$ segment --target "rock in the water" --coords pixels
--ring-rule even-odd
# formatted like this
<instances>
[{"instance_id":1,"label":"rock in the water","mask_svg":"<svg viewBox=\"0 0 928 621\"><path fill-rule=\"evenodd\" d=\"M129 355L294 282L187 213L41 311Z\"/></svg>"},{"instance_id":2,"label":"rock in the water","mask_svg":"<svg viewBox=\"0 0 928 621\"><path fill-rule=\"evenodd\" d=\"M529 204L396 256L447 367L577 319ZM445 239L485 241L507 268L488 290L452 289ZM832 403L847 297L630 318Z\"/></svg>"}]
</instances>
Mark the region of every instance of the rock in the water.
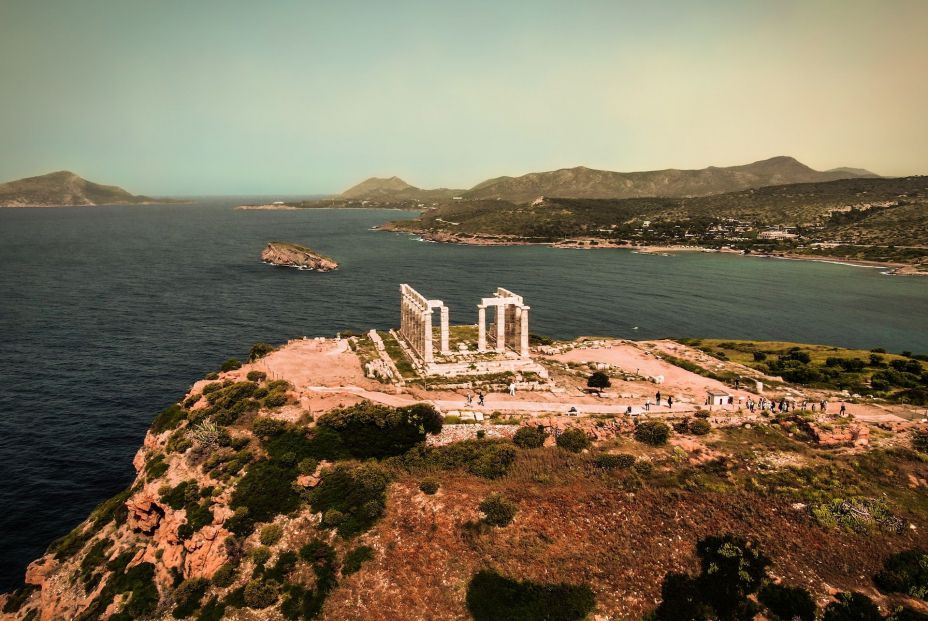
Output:
<instances>
[{"instance_id":1,"label":"rock in the water","mask_svg":"<svg viewBox=\"0 0 928 621\"><path fill-rule=\"evenodd\" d=\"M261 259L265 262L273 265L294 267L320 271L333 271L339 266L334 260L318 253L309 248L295 244L283 242L270 242L262 252Z\"/></svg>"}]
</instances>

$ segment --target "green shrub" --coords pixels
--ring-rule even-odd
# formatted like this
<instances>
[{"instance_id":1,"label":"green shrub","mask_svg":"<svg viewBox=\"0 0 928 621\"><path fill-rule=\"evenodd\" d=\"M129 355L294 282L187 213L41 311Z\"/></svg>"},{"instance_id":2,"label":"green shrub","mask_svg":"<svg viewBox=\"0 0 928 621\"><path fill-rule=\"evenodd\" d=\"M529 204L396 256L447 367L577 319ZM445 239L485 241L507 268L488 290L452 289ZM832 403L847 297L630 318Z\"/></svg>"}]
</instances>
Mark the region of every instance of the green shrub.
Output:
<instances>
[{"instance_id":1,"label":"green shrub","mask_svg":"<svg viewBox=\"0 0 928 621\"><path fill-rule=\"evenodd\" d=\"M702 419L707 419L710 417L711 413L707 410L698 410L694 413L694 417Z\"/></svg>"},{"instance_id":2,"label":"green shrub","mask_svg":"<svg viewBox=\"0 0 928 621\"><path fill-rule=\"evenodd\" d=\"M252 429L255 435L262 437L269 437L281 434L286 431L288 426L285 421L267 417L260 417L253 420Z\"/></svg>"},{"instance_id":3,"label":"green shrub","mask_svg":"<svg viewBox=\"0 0 928 621\"><path fill-rule=\"evenodd\" d=\"M894 609L890 615L886 617L886 621L928 621L928 614L904 606Z\"/></svg>"},{"instance_id":4,"label":"green shrub","mask_svg":"<svg viewBox=\"0 0 928 621\"><path fill-rule=\"evenodd\" d=\"M404 462L410 467L421 466L427 468L438 468L444 470L453 470L462 469L474 475L490 479L495 479L505 475L516 457L516 449L509 441L494 439L483 439L481 440L464 440L440 447L416 449L404 456Z\"/></svg>"},{"instance_id":5,"label":"green shrub","mask_svg":"<svg viewBox=\"0 0 928 621\"><path fill-rule=\"evenodd\" d=\"M165 431L176 428L182 422L186 419L187 413L179 404L173 404L158 414L153 421L151 425L151 431L155 434L159 434Z\"/></svg>"},{"instance_id":6,"label":"green shrub","mask_svg":"<svg viewBox=\"0 0 928 621\"><path fill-rule=\"evenodd\" d=\"M235 581L235 566L228 562L219 567L214 574L211 581L217 586L222 588L230 586Z\"/></svg>"},{"instance_id":7,"label":"green shrub","mask_svg":"<svg viewBox=\"0 0 928 621\"><path fill-rule=\"evenodd\" d=\"M517 511L516 505L511 501L504 497L498 494L492 494L479 503L479 509L484 515L483 521L488 524L494 526L504 527L511 523L514 518Z\"/></svg>"},{"instance_id":8,"label":"green shrub","mask_svg":"<svg viewBox=\"0 0 928 621\"><path fill-rule=\"evenodd\" d=\"M869 597L857 592L845 593L835 595L836 601L829 603L824 610L822 621L882 621L883 617L878 608Z\"/></svg>"},{"instance_id":9,"label":"green shrub","mask_svg":"<svg viewBox=\"0 0 928 621\"><path fill-rule=\"evenodd\" d=\"M261 544L268 546L276 544L281 538L283 534L283 527L279 524L268 524L261 529L259 539Z\"/></svg>"},{"instance_id":10,"label":"green shrub","mask_svg":"<svg viewBox=\"0 0 928 621\"><path fill-rule=\"evenodd\" d=\"M335 549L329 544L319 539L315 539L301 547L299 552L300 557L314 565L323 564L330 564L334 563L336 556Z\"/></svg>"},{"instance_id":11,"label":"green shrub","mask_svg":"<svg viewBox=\"0 0 928 621\"><path fill-rule=\"evenodd\" d=\"M347 576L359 571L363 563L373 558L374 554L374 550L369 546L363 545L349 551L345 556L342 567L342 575Z\"/></svg>"},{"instance_id":12,"label":"green shrub","mask_svg":"<svg viewBox=\"0 0 928 621\"><path fill-rule=\"evenodd\" d=\"M225 617L226 605L218 600L217 596L213 596L203 607L200 613L197 617L197 621L222 621Z\"/></svg>"},{"instance_id":13,"label":"green shrub","mask_svg":"<svg viewBox=\"0 0 928 621\"><path fill-rule=\"evenodd\" d=\"M285 390L275 390L268 393L268 394L264 399L264 404L269 408L274 408L281 407L289 401Z\"/></svg>"},{"instance_id":14,"label":"green shrub","mask_svg":"<svg viewBox=\"0 0 928 621\"><path fill-rule=\"evenodd\" d=\"M264 572L264 578L267 580L272 580L276 582L284 582L295 567L298 560L297 554L289 549L279 554L273 566Z\"/></svg>"},{"instance_id":15,"label":"green shrub","mask_svg":"<svg viewBox=\"0 0 928 621\"><path fill-rule=\"evenodd\" d=\"M267 547L262 545L253 549L251 553L251 557L255 565L262 566L269 560L272 554L271 550Z\"/></svg>"},{"instance_id":16,"label":"green shrub","mask_svg":"<svg viewBox=\"0 0 928 621\"><path fill-rule=\"evenodd\" d=\"M637 424L634 434L635 439L640 442L654 446L660 446L666 444L671 429L665 423L658 421L643 421Z\"/></svg>"},{"instance_id":17,"label":"green shrub","mask_svg":"<svg viewBox=\"0 0 928 621\"><path fill-rule=\"evenodd\" d=\"M184 581L174 590L174 599L175 605L172 611L172 615L176 618L180 619L189 617L200 608L200 604L210 582L202 578L193 578Z\"/></svg>"},{"instance_id":18,"label":"green shrub","mask_svg":"<svg viewBox=\"0 0 928 621\"><path fill-rule=\"evenodd\" d=\"M243 596L246 606L255 609L261 609L269 607L276 602L279 596L279 587L276 582L259 579L253 579L244 586Z\"/></svg>"},{"instance_id":19,"label":"green shrub","mask_svg":"<svg viewBox=\"0 0 928 621\"><path fill-rule=\"evenodd\" d=\"M319 460L311 457L307 457L300 460L297 465L297 469L300 474L306 475L310 475L314 474L319 465Z\"/></svg>"},{"instance_id":20,"label":"green shrub","mask_svg":"<svg viewBox=\"0 0 928 621\"><path fill-rule=\"evenodd\" d=\"M438 490L440 486L439 482L434 479L425 479L420 483L419 488L422 492L428 495L434 495Z\"/></svg>"},{"instance_id":21,"label":"green shrub","mask_svg":"<svg viewBox=\"0 0 928 621\"><path fill-rule=\"evenodd\" d=\"M656 621L707 621L711 616L711 608L703 600L697 579L687 574L668 572L663 581L661 590L662 600L660 604L654 612L653 617Z\"/></svg>"},{"instance_id":22,"label":"green shrub","mask_svg":"<svg viewBox=\"0 0 928 621\"><path fill-rule=\"evenodd\" d=\"M261 461L251 465L238 484L231 497L230 506L233 510L240 508L247 509L247 513L233 523L236 530L227 525L232 532L239 535L246 535L252 531L255 522L271 522L276 515L290 513L299 506L300 498L291 483L295 477L295 470L270 461Z\"/></svg>"},{"instance_id":23,"label":"green shrub","mask_svg":"<svg viewBox=\"0 0 928 621\"><path fill-rule=\"evenodd\" d=\"M365 463L360 465L337 464L332 470L324 472L319 484L311 493L310 500L313 510L317 512L338 511L346 518L338 525L339 534L346 537L369 529L380 517L385 509L387 488L389 483L389 475L384 468L374 463Z\"/></svg>"},{"instance_id":24,"label":"green shrub","mask_svg":"<svg viewBox=\"0 0 928 621\"><path fill-rule=\"evenodd\" d=\"M513 437L513 441L518 447L528 449L541 447L544 443L547 435L542 426L522 426L516 432Z\"/></svg>"},{"instance_id":25,"label":"green shrub","mask_svg":"<svg viewBox=\"0 0 928 621\"><path fill-rule=\"evenodd\" d=\"M435 434L441 432L442 416L429 404L420 404L399 408L393 408L369 402L364 402L353 406L332 410L319 418L317 423L338 433L345 447L355 458L381 458L404 453L414 446L420 444L425 440L426 434Z\"/></svg>"},{"instance_id":26,"label":"green shrub","mask_svg":"<svg viewBox=\"0 0 928 621\"><path fill-rule=\"evenodd\" d=\"M815 621L817 610L816 604L810 593L805 588L769 583L758 592L758 600L778 619L782 621L792 621L796 619L800 621Z\"/></svg>"},{"instance_id":27,"label":"green shrub","mask_svg":"<svg viewBox=\"0 0 928 621\"><path fill-rule=\"evenodd\" d=\"M595 606L595 595L587 585L545 584L512 580L491 571L480 571L469 581L466 598L467 608L475 621L517 620L522 621L579 621L586 618Z\"/></svg>"},{"instance_id":28,"label":"green shrub","mask_svg":"<svg viewBox=\"0 0 928 621\"><path fill-rule=\"evenodd\" d=\"M928 430L914 430L912 433L911 443L914 450L924 453L928 453Z\"/></svg>"},{"instance_id":29,"label":"green shrub","mask_svg":"<svg viewBox=\"0 0 928 621\"><path fill-rule=\"evenodd\" d=\"M248 381L255 382L262 382L266 380L267 374L264 372L256 370L252 370L247 373L246 377Z\"/></svg>"},{"instance_id":30,"label":"green shrub","mask_svg":"<svg viewBox=\"0 0 928 621\"><path fill-rule=\"evenodd\" d=\"M694 435L706 435L711 432L712 427L708 420L697 418L689 422L688 427L689 432Z\"/></svg>"},{"instance_id":31,"label":"green shrub","mask_svg":"<svg viewBox=\"0 0 928 621\"><path fill-rule=\"evenodd\" d=\"M229 358L223 362L220 368L221 372L226 372L236 370L241 368L241 362L234 358Z\"/></svg>"},{"instance_id":32,"label":"green shrub","mask_svg":"<svg viewBox=\"0 0 928 621\"><path fill-rule=\"evenodd\" d=\"M590 447L592 442L585 432L576 428L569 428L556 437L556 443L558 447L574 453L578 453Z\"/></svg>"},{"instance_id":33,"label":"green shrub","mask_svg":"<svg viewBox=\"0 0 928 621\"><path fill-rule=\"evenodd\" d=\"M217 380L219 376L217 372L208 372L203 378L210 381Z\"/></svg>"},{"instance_id":34,"label":"green shrub","mask_svg":"<svg viewBox=\"0 0 928 621\"><path fill-rule=\"evenodd\" d=\"M134 550L130 549L105 565L108 569L113 572L98 595L78 617L76 621L89 621L100 617L115 599L117 595L125 595L125 603L120 612L110 617L112 621L128 621L149 616L155 611L159 601L159 594L154 581L154 565L147 562L141 563L128 569L126 567L135 554Z\"/></svg>"},{"instance_id":35,"label":"green shrub","mask_svg":"<svg viewBox=\"0 0 928 621\"><path fill-rule=\"evenodd\" d=\"M257 342L251 348L249 354L249 360L254 361L264 357L277 349L272 345L262 342Z\"/></svg>"},{"instance_id":36,"label":"green shrub","mask_svg":"<svg viewBox=\"0 0 928 621\"><path fill-rule=\"evenodd\" d=\"M594 465L599 468L606 469L627 469L635 465L636 459L634 455L624 454L603 454L597 455L594 459Z\"/></svg>"},{"instance_id":37,"label":"green shrub","mask_svg":"<svg viewBox=\"0 0 928 621\"><path fill-rule=\"evenodd\" d=\"M874 576L874 582L882 591L894 593L904 593L923 600L928 600L928 554L921 550L911 549L891 555L885 560L883 569Z\"/></svg>"},{"instance_id":38,"label":"green shrub","mask_svg":"<svg viewBox=\"0 0 928 621\"><path fill-rule=\"evenodd\" d=\"M145 466L145 472L149 480L157 479L164 475L168 469L168 464L164 462L164 454L159 453L149 457Z\"/></svg>"},{"instance_id":39,"label":"green shrub","mask_svg":"<svg viewBox=\"0 0 928 621\"><path fill-rule=\"evenodd\" d=\"M645 477L652 475L654 471L655 467L652 461L644 460L637 460L632 466L633 470L638 474Z\"/></svg>"},{"instance_id":40,"label":"green shrub","mask_svg":"<svg viewBox=\"0 0 928 621\"><path fill-rule=\"evenodd\" d=\"M589 376L587 380L587 386L596 389L603 389L608 388L612 385L609 376L605 373L601 371L596 371Z\"/></svg>"}]
</instances>

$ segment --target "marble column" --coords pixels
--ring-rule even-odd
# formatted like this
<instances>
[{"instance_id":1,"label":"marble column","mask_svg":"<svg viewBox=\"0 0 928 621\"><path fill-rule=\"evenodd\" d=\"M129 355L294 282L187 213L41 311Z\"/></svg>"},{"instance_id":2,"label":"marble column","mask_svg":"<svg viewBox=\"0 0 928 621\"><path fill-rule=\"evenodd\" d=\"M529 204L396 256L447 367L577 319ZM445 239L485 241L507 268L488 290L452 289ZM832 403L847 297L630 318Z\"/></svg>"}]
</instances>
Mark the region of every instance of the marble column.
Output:
<instances>
[{"instance_id":1,"label":"marble column","mask_svg":"<svg viewBox=\"0 0 928 621\"><path fill-rule=\"evenodd\" d=\"M433 362L433 330L431 313L431 309L428 309L422 312L423 330L422 334L423 342L422 355L425 362L429 363Z\"/></svg>"},{"instance_id":2,"label":"marble column","mask_svg":"<svg viewBox=\"0 0 928 621\"><path fill-rule=\"evenodd\" d=\"M497 352L504 352L506 348L505 340L506 332L505 334L506 324L506 304L501 304L496 307L497 334L496 349Z\"/></svg>"},{"instance_id":3,"label":"marble column","mask_svg":"<svg viewBox=\"0 0 928 621\"><path fill-rule=\"evenodd\" d=\"M441 323L440 334L440 343L441 353L444 355L450 355L449 313L449 309L443 305L440 309L440 319Z\"/></svg>"},{"instance_id":4,"label":"marble column","mask_svg":"<svg viewBox=\"0 0 928 621\"><path fill-rule=\"evenodd\" d=\"M522 358L530 358L529 343L529 307L526 306L521 308L521 323L519 332L520 340L520 354Z\"/></svg>"},{"instance_id":5,"label":"marble column","mask_svg":"<svg viewBox=\"0 0 928 621\"><path fill-rule=\"evenodd\" d=\"M486 307L482 306L478 306L478 351L483 352L487 350L486 333Z\"/></svg>"}]
</instances>

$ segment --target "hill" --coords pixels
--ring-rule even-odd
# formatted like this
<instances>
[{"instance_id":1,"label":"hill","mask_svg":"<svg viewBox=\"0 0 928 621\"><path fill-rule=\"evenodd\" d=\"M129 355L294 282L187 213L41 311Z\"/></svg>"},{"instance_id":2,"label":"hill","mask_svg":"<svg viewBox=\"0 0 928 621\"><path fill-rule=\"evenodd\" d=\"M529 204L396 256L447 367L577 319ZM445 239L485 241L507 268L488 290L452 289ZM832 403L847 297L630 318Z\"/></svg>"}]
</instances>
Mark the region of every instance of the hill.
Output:
<instances>
[{"instance_id":1,"label":"hill","mask_svg":"<svg viewBox=\"0 0 928 621\"><path fill-rule=\"evenodd\" d=\"M369 200L381 202L417 200L426 201L448 199L460 193L460 190L442 188L427 190L418 188L407 183L398 177L394 176L387 178L372 177L348 189L340 194L339 198L352 200Z\"/></svg>"},{"instance_id":2,"label":"hill","mask_svg":"<svg viewBox=\"0 0 928 621\"><path fill-rule=\"evenodd\" d=\"M785 234L795 236L795 243L863 244L881 246L914 246L920 248L910 259L928 255L924 240L928 229L928 176L899 178L862 178L773 186L694 198L647 198L601 199L549 198L529 204L487 199L448 202L424 212L419 219L392 223L389 228L414 231L440 239L450 237L467 242L467 237L484 238L503 237L514 241L555 242L584 235L614 242L705 245L734 244L746 248L765 241L760 233L778 226Z\"/></svg>"},{"instance_id":3,"label":"hill","mask_svg":"<svg viewBox=\"0 0 928 621\"><path fill-rule=\"evenodd\" d=\"M59 171L34 177L27 178L0 184L0 207L26 207L85 206L115 204L139 204L155 202L151 198L132 194L117 186L102 185L87 180L69 171Z\"/></svg>"},{"instance_id":4,"label":"hill","mask_svg":"<svg viewBox=\"0 0 928 621\"><path fill-rule=\"evenodd\" d=\"M472 200L485 199L504 200L516 203L529 202L542 195L563 198L601 198L676 197L702 196L773 185L820 182L851 178L876 178L875 174L862 169L852 168L837 168L827 171L816 171L791 157L779 156L745 165L728 167L711 167L695 170L682 170L672 169L637 172L617 172L587 168L582 166L554 171L531 173L517 177L504 176L486 180L467 190L420 190L395 177L387 179L371 178L344 192L341 198L385 199L383 198L434 200L459 195Z\"/></svg>"}]
</instances>

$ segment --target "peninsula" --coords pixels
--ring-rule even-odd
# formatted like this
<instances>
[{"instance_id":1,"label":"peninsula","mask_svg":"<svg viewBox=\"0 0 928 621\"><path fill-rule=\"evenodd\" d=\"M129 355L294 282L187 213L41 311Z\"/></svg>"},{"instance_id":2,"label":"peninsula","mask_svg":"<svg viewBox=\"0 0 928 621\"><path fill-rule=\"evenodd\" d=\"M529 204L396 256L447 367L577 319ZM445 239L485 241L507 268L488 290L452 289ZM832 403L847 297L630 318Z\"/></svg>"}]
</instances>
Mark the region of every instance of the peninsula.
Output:
<instances>
[{"instance_id":1,"label":"peninsula","mask_svg":"<svg viewBox=\"0 0 928 621\"><path fill-rule=\"evenodd\" d=\"M181 202L171 199L155 199L150 197L132 194L117 186L103 185L89 181L69 171L60 171L38 176L21 179L0 184L0 207L64 207L110 205L128 205Z\"/></svg>"},{"instance_id":2,"label":"peninsula","mask_svg":"<svg viewBox=\"0 0 928 621\"><path fill-rule=\"evenodd\" d=\"M555 341L530 334L528 300L503 288L475 300L475 309L454 309L403 284L398 301L399 326L387 331L293 340L279 347L257 343L244 363L231 359L186 390L155 419L134 459L135 479L28 567L23 587L0 598L4 620L235 619L451 619L543 621L715 619L740 609L737 618L812 618L923 619L928 538L928 426L919 419L928 397L927 357L786 343L712 340L643 341L597 338Z\"/></svg>"},{"instance_id":3,"label":"peninsula","mask_svg":"<svg viewBox=\"0 0 928 621\"><path fill-rule=\"evenodd\" d=\"M317 252L307 247L292 243L284 242L269 242L260 255L263 262L273 265L325 272L337 269L338 265L336 261Z\"/></svg>"}]
</instances>

